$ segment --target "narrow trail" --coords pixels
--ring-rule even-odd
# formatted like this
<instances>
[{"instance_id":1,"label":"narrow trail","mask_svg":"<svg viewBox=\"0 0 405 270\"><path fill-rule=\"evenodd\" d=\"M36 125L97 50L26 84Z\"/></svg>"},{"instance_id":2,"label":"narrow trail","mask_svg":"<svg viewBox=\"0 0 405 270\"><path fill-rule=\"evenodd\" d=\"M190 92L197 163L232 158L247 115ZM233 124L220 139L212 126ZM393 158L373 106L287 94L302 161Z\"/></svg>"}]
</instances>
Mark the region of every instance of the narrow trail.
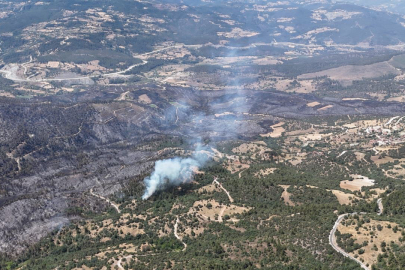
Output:
<instances>
[{"instance_id":1,"label":"narrow trail","mask_svg":"<svg viewBox=\"0 0 405 270\"><path fill-rule=\"evenodd\" d=\"M18 172L20 172L22 168L21 165L21 158L19 157L14 157L14 154L12 153L8 153L6 154L8 158L13 159L17 164L18 168Z\"/></svg>"},{"instance_id":2,"label":"narrow trail","mask_svg":"<svg viewBox=\"0 0 405 270\"><path fill-rule=\"evenodd\" d=\"M379 153L379 151L375 148L377 147L373 147L372 149L375 153L377 156Z\"/></svg>"},{"instance_id":3,"label":"narrow trail","mask_svg":"<svg viewBox=\"0 0 405 270\"><path fill-rule=\"evenodd\" d=\"M142 63L136 64L131 66L124 70L117 72L110 73L101 75L103 77L111 77L122 76L126 76L125 73L131 70L135 67L147 64L149 62L145 60L142 60ZM88 78L94 77L98 77L96 76L91 76Z\"/></svg>"},{"instance_id":4,"label":"narrow trail","mask_svg":"<svg viewBox=\"0 0 405 270\"><path fill-rule=\"evenodd\" d=\"M8 157L14 159L17 163L18 167L18 171L21 171L22 168L21 163L21 159L25 159L29 157L33 154L43 149L48 147L50 143L48 143L48 144L44 146L32 151L33 152L28 153L21 157L14 157L14 154L10 153L7 154ZM82 131L83 126L84 122L82 122L78 130L79 131L74 134L65 136L59 136L51 138L52 139L65 139L72 138L80 134Z\"/></svg>"},{"instance_id":5,"label":"narrow trail","mask_svg":"<svg viewBox=\"0 0 405 270\"><path fill-rule=\"evenodd\" d=\"M183 239L179 237L178 232L177 234L178 228L179 219L177 216L176 222L174 226L174 236L180 241L181 241L184 246L184 249L182 251L184 252L187 248L187 244L181 240Z\"/></svg>"},{"instance_id":6,"label":"narrow trail","mask_svg":"<svg viewBox=\"0 0 405 270\"><path fill-rule=\"evenodd\" d=\"M176 107L176 119L175 123L176 125L179 119L178 114L178 107Z\"/></svg>"},{"instance_id":7,"label":"narrow trail","mask_svg":"<svg viewBox=\"0 0 405 270\"><path fill-rule=\"evenodd\" d=\"M113 264L113 268L115 264L120 270L125 270L125 269L122 265L122 263L124 259L127 260L131 259L134 257L139 257L158 256L162 254L156 253L152 253L150 254L134 254L130 255L120 258L117 262ZM173 232L175 237L184 245L183 252L187 249L187 245L186 243L182 241L182 239L178 234L178 225L180 221L178 217L177 216L176 222L174 226L174 230ZM99 197L99 196L92 193L92 195ZM169 251L165 253L168 254L171 252ZM117 211L119 211L118 208Z\"/></svg>"},{"instance_id":8,"label":"narrow trail","mask_svg":"<svg viewBox=\"0 0 405 270\"><path fill-rule=\"evenodd\" d=\"M224 206L221 210L220 215L219 213L218 220L219 222L223 222L223 217L224 213L227 208L227 207L225 204Z\"/></svg>"},{"instance_id":9,"label":"narrow trail","mask_svg":"<svg viewBox=\"0 0 405 270\"><path fill-rule=\"evenodd\" d=\"M21 162L21 158L14 158L14 159L17 163L18 168L18 172L20 172L22 169Z\"/></svg>"},{"instance_id":10,"label":"narrow trail","mask_svg":"<svg viewBox=\"0 0 405 270\"><path fill-rule=\"evenodd\" d=\"M126 99L127 94L131 92L129 91L127 91L123 93L115 100L120 101L125 101Z\"/></svg>"},{"instance_id":11,"label":"narrow trail","mask_svg":"<svg viewBox=\"0 0 405 270\"><path fill-rule=\"evenodd\" d=\"M240 171L238 175L240 179L242 177L242 173L248 169L243 169L245 170Z\"/></svg>"},{"instance_id":12,"label":"narrow trail","mask_svg":"<svg viewBox=\"0 0 405 270\"><path fill-rule=\"evenodd\" d=\"M29 69L25 66L28 64L32 62L33 60L32 56L30 56L30 61L23 64L22 66L24 69L24 75L26 75L26 74L28 70Z\"/></svg>"},{"instance_id":13,"label":"narrow trail","mask_svg":"<svg viewBox=\"0 0 405 270\"><path fill-rule=\"evenodd\" d=\"M94 193L92 188L91 190L90 188L90 194L96 197L106 201L115 208L118 213L121 213L120 209L119 209L118 205L117 205L111 201L109 199L102 196Z\"/></svg>"},{"instance_id":14,"label":"narrow trail","mask_svg":"<svg viewBox=\"0 0 405 270\"><path fill-rule=\"evenodd\" d=\"M133 107L131 105L129 106L115 110L114 109L113 114L116 118L117 116L117 114L115 114L119 111L120 111L131 108Z\"/></svg>"},{"instance_id":15,"label":"narrow trail","mask_svg":"<svg viewBox=\"0 0 405 270\"><path fill-rule=\"evenodd\" d=\"M218 185L227 195L231 203L235 202L234 201L234 200L231 196L229 192L224 188L220 182L219 183L216 177L213 181L213 183Z\"/></svg>"},{"instance_id":16,"label":"narrow trail","mask_svg":"<svg viewBox=\"0 0 405 270\"><path fill-rule=\"evenodd\" d=\"M405 116L404 116L400 118L399 117L399 121L398 119L394 125L395 128L404 117L405 119Z\"/></svg>"},{"instance_id":17,"label":"narrow trail","mask_svg":"<svg viewBox=\"0 0 405 270\"><path fill-rule=\"evenodd\" d=\"M346 257L358 263L362 268L366 270L370 270L366 265L359 260L355 258L338 246L335 234L337 229L341 222L346 216L358 214L356 213L350 214L346 213L339 216L332 229L329 236L329 243L332 247L336 251Z\"/></svg>"},{"instance_id":18,"label":"narrow trail","mask_svg":"<svg viewBox=\"0 0 405 270\"><path fill-rule=\"evenodd\" d=\"M337 156L337 158L338 158L345 154L347 151L343 151L342 153Z\"/></svg>"},{"instance_id":19,"label":"narrow trail","mask_svg":"<svg viewBox=\"0 0 405 270\"><path fill-rule=\"evenodd\" d=\"M133 257L137 258L138 257L144 257L155 256L159 256L163 253L151 253L149 254L133 254L120 258L117 262L113 264L113 268L115 264L119 269L126 269L122 266L122 262L124 259L127 260L132 259ZM167 254L171 253L173 251L166 251L168 252L164 252ZM183 251L185 250L184 248ZM185 244L184 242L183 244Z\"/></svg>"},{"instance_id":20,"label":"narrow trail","mask_svg":"<svg viewBox=\"0 0 405 270\"><path fill-rule=\"evenodd\" d=\"M73 108L78 106L82 104L78 103L76 104L75 104L71 106L66 107L62 107L63 110L65 110Z\"/></svg>"},{"instance_id":21,"label":"narrow trail","mask_svg":"<svg viewBox=\"0 0 405 270\"><path fill-rule=\"evenodd\" d=\"M63 136L59 136L52 138L55 139L65 139L74 137L80 134L82 131L83 126L84 122L82 122L77 132L71 135Z\"/></svg>"},{"instance_id":22,"label":"narrow trail","mask_svg":"<svg viewBox=\"0 0 405 270\"><path fill-rule=\"evenodd\" d=\"M134 256L132 255L128 255L128 256L120 258L117 262L116 264L119 269L125 270L125 269L122 265L122 260L125 260L123 259L127 260L132 258Z\"/></svg>"},{"instance_id":23,"label":"narrow trail","mask_svg":"<svg viewBox=\"0 0 405 270\"><path fill-rule=\"evenodd\" d=\"M21 164L21 160L26 158L28 154L27 154L22 157L16 157L16 154L21 147L23 147L27 144L26 143L25 141L16 146L10 153L6 153L6 156L9 158L14 160L17 164L18 169L17 173L21 172L22 168Z\"/></svg>"}]
</instances>

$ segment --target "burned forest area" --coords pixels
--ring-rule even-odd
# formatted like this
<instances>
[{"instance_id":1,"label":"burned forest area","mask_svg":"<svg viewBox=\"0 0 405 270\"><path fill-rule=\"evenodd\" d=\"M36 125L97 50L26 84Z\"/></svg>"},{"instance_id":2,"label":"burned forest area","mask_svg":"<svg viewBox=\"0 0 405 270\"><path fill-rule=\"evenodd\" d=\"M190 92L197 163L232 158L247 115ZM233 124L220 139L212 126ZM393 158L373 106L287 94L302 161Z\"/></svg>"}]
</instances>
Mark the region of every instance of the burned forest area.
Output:
<instances>
[{"instance_id":1,"label":"burned forest area","mask_svg":"<svg viewBox=\"0 0 405 270\"><path fill-rule=\"evenodd\" d=\"M42 270L213 269L344 269L387 270L405 268L405 55L405 12L403 4L386 0L378 1L265 1L139 0L0 1L0 269Z\"/></svg>"}]
</instances>

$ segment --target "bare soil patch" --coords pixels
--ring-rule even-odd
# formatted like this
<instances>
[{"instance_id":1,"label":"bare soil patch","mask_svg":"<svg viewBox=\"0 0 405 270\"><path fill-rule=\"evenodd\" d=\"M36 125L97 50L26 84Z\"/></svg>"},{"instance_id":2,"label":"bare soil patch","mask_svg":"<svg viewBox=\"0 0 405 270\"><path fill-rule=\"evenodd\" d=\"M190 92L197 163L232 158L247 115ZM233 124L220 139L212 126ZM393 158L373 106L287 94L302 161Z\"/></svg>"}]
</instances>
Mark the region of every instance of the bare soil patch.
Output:
<instances>
[{"instance_id":1,"label":"bare soil patch","mask_svg":"<svg viewBox=\"0 0 405 270\"><path fill-rule=\"evenodd\" d=\"M385 158L380 158L380 156L373 156L372 155L371 160L377 165L385 164L389 162L393 162L394 160L394 159L388 156L384 157Z\"/></svg>"},{"instance_id":2,"label":"bare soil patch","mask_svg":"<svg viewBox=\"0 0 405 270\"><path fill-rule=\"evenodd\" d=\"M274 173L274 171L278 168L266 168L268 169L263 169L255 173L256 178L257 177L266 176Z\"/></svg>"},{"instance_id":3,"label":"bare soil patch","mask_svg":"<svg viewBox=\"0 0 405 270\"><path fill-rule=\"evenodd\" d=\"M360 152L355 152L356 158L356 160L360 161L364 160L365 154Z\"/></svg>"},{"instance_id":4,"label":"bare soil patch","mask_svg":"<svg viewBox=\"0 0 405 270\"><path fill-rule=\"evenodd\" d=\"M214 184L210 184L205 186L204 186L200 188L197 190L195 191L198 193L202 193L204 192L211 193L215 191L220 191L218 187Z\"/></svg>"},{"instance_id":5,"label":"bare soil patch","mask_svg":"<svg viewBox=\"0 0 405 270\"><path fill-rule=\"evenodd\" d=\"M291 195L292 194L287 191L287 189L291 186L287 185L280 185L284 190L281 196L282 197L285 204L289 206L295 206L295 203L290 199Z\"/></svg>"},{"instance_id":6,"label":"bare soil patch","mask_svg":"<svg viewBox=\"0 0 405 270\"><path fill-rule=\"evenodd\" d=\"M269 150L270 149L264 146L266 145L254 143L244 143L239 146L232 149L232 152L236 154L246 154L251 153L249 154L256 153L262 153L267 150Z\"/></svg>"},{"instance_id":7,"label":"bare soil patch","mask_svg":"<svg viewBox=\"0 0 405 270\"><path fill-rule=\"evenodd\" d=\"M244 170L248 169L250 166L249 164L242 163L236 160L229 160L229 162L227 164L226 169L230 171L233 174L238 172Z\"/></svg>"},{"instance_id":8,"label":"bare soil patch","mask_svg":"<svg viewBox=\"0 0 405 270\"><path fill-rule=\"evenodd\" d=\"M387 99L387 101L392 101L401 102L405 102L405 96L400 96L396 97L392 97Z\"/></svg>"},{"instance_id":9,"label":"bare soil patch","mask_svg":"<svg viewBox=\"0 0 405 270\"><path fill-rule=\"evenodd\" d=\"M332 193L336 196L338 200L341 205L351 205L353 199L359 199L358 197L352 194L345 193L341 191L335 190L331 190Z\"/></svg>"},{"instance_id":10,"label":"bare soil patch","mask_svg":"<svg viewBox=\"0 0 405 270\"><path fill-rule=\"evenodd\" d=\"M342 101L366 101L369 99L359 98L343 98Z\"/></svg>"},{"instance_id":11,"label":"bare soil patch","mask_svg":"<svg viewBox=\"0 0 405 270\"><path fill-rule=\"evenodd\" d=\"M317 111L324 111L328 109L333 108L333 105L328 105L326 106L325 106L321 108L317 109Z\"/></svg>"},{"instance_id":12,"label":"bare soil patch","mask_svg":"<svg viewBox=\"0 0 405 270\"><path fill-rule=\"evenodd\" d=\"M199 215L202 219L207 220L221 222L223 221L222 218L225 214L231 216L235 214L240 214L250 209L246 207L237 206L232 204L229 206L220 203L214 200L201 200L194 202L193 207L190 208L188 214L194 214Z\"/></svg>"},{"instance_id":13,"label":"bare soil patch","mask_svg":"<svg viewBox=\"0 0 405 270\"><path fill-rule=\"evenodd\" d=\"M0 96L13 98L16 97L12 94L7 92L0 92Z\"/></svg>"},{"instance_id":14,"label":"bare soil patch","mask_svg":"<svg viewBox=\"0 0 405 270\"><path fill-rule=\"evenodd\" d=\"M142 94L144 95L140 95L138 98L138 101L141 103L147 104L151 104L152 102L152 101L146 94Z\"/></svg>"},{"instance_id":15,"label":"bare soil patch","mask_svg":"<svg viewBox=\"0 0 405 270\"><path fill-rule=\"evenodd\" d=\"M361 191L362 187L365 186L373 186L375 180L370 179L367 177L359 175L350 175L355 179L352 181L347 181L349 180L341 181L340 183L340 187L344 189L347 189L353 191Z\"/></svg>"},{"instance_id":16,"label":"bare soil patch","mask_svg":"<svg viewBox=\"0 0 405 270\"><path fill-rule=\"evenodd\" d=\"M353 256L358 254L359 259L363 259L365 264L371 265L377 262L378 255L383 253L381 246L381 243L384 242L388 245L392 242L400 246L403 246L399 240L401 236L401 230L399 230L395 233L392 228L393 228L399 224L385 221L370 220L370 223L365 223L357 232L356 230L357 222L351 222L350 226L346 220L346 225L339 225L338 230L343 234L352 234L352 238L355 239L355 242L362 245L366 241L369 243L363 248L365 252L362 254L360 254L356 251L351 253ZM381 230L377 230L377 226L381 226ZM375 250L374 244L378 248ZM355 219L347 219L353 221ZM391 228L387 228L390 226Z\"/></svg>"},{"instance_id":17,"label":"bare soil patch","mask_svg":"<svg viewBox=\"0 0 405 270\"><path fill-rule=\"evenodd\" d=\"M307 106L310 107L314 107L320 105L320 103L318 102L310 102L312 103L308 103Z\"/></svg>"},{"instance_id":18,"label":"bare soil patch","mask_svg":"<svg viewBox=\"0 0 405 270\"><path fill-rule=\"evenodd\" d=\"M285 123L284 122L280 122L280 123L270 126L273 130L272 132L265 134L261 134L262 137L267 137L276 138L281 137L282 133L286 130L282 127Z\"/></svg>"},{"instance_id":19,"label":"bare soil patch","mask_svg":"<svg viewBox=\"0 0 405 270\"><path fill-rule=\"evenodd\" d=\"M223 36L227 38L236 38L251 37L255 36L259 34L258 32L247 31L240 28L233 28L231 32L217 32L218 36Z\"/></svg>"},{"instance_id":20,"label":"bare soil patch","mask_svg":"<svg viewBox=\"0 0 405 270\"><path fill-rule=\"evenodd\" d=\"M283 63L283 62L271 56L267 56L262 58L256 59L253 62L253 63L259 65L274 65Z\"/></svg>"},{"instance_id":21,"label":"bare soil patch","mask_svg":"<svg viewBox=\"0 0 405 270\"><path fill-rule=\"evenodd\" d=\"M298 138L299 140L304 142L309 141L317 141L321 140L325 137L328 137L332 135L331 133L327 134L313 133L312 134L308 134L299 136Z\"/></svg>"},{"instance_id":22,"label":"bare soil patch","mask_svg":"<svg viewBox=\"0 0 405 270\"><path fill-rule=\"evenodd\" d=\"M354 80L360 80L370 78L375 78L390 74L399 75L401 72L387 62L374 63L376 64L360 66L354 66L350 65L326 70L318 72L305 74L298 76L299 79L308 79L327 76L331 79L336 80L346 86L351 85Z\"/></svg>"}]
</instances>

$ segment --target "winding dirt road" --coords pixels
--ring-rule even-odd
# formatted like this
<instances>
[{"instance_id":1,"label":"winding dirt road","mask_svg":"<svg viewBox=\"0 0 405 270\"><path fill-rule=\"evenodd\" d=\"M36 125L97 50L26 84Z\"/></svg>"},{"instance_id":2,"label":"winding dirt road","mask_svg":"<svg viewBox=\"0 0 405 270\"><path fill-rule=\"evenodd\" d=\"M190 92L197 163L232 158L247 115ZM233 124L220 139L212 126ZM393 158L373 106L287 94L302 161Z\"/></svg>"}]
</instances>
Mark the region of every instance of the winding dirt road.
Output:
<instances>
[{"instance_id":1,"label":"winding dirt road","mask_svg":"<svg viewBox=\"0 0 405 270\"><path fill-rule=\"evenodd\" d=\"M394 125L395 128L399 123L401 120L405 118L405 116L404 116L400 118L399 117L399 121L398 119Z\"/></svg>"},{"instance_id":2,"label":"winding dirt road","mask_svg":"<svg viewBox=\"0 0 405 270\"><path fill-rule=\"evenodd\" d=\"M116 264L119 269L125 270L125 269L122 265L122 260L125 260L123 259L127 260L132 258L134 256L132 255L128 255L128 256L121 258L117 261L117 264Z\"/></svg>"},{"instance_id":3,"label":"winding dirt road","mask_svg":"<svg viewBox=\"0 0 405 270\"><path fill-rule=\"evenodd\" d=\"M392 118L385 123L384 126L390 125L392 121L394 121L396 119L400 118L400 116L396 116Z\"/></svg>"},{"instance_id":4,"label":"winding dirt road","mask_svg":"<svg viewBox=\"0 0 405 270\"><path fill-rule=\"evenodd\" d=\"M134 257L139 257L156 256L161 255L157 253L153 253L151 254L134 254L130 255L120 258L117 262L113 264L113 268L115 264L120 270L124 270L126 269L122 266L122 262L124 259L127 260L131 259ZM178 225L180 221L178 217L177 216L176 222L174 226L174 236L184 245L183 252L187 249L187 245L186 243L182 241L182 239L178 234ZM99 197L99 196L92 193L92 195ZM170 251L169 251L165 253L170 253Z\"/></svg>"},{"instance_id":5,"label":"winding dirt road","mask_svg":"<svg viewBox=\"0 0 405 270\"><path fill-rule=\"evenodd\" d=\"M224 188L220 182L219 183L216 177L213 181L213 184L217 184L227 195L231 203L235 202L234 201L229 192Z\"/></svg>"},{"instance_id":6,"label":"winding dirt road","mask_svg":"<svg viewBox=\"0 0 405 270\"><path fill-rule=\"evenodd\" d=\"M224 213L227 208L227 207L225 204L224 206L221 210L220 215L219 213L218 220L219 222L223 222L223 217Z\"/></svg>"},{"instance_id":7,"label":"winding dirt road","mask_svg":"<svg viewBox=\"0 0 405 270\"><path fill-rule=\"evenodd\" d=\"M91 190L90 188L90 194L96 197L106 201L112 206L115 208L118 213L122 213L121 212L119 208L118 205L117 205L107 198L104 197L100 195L94 193L92 188Z\"/></svg>"},{"instance_id":8,"label":"winding dirt road","mask_svg":"<svg viewBox=\"0 0 405 270\"><path fill-rule=\"evenodd\" d=\"M184 252L187 248L187 244L181 240L183 239L181 238L180 238L177 232L178 230L178 223L180 222L178 217L177 216L176 222L174 226L174 236L180 241L181 241L184 246L184 249L182 251Z\"/></svg>"},{"instance_id":9,"label":"winding dirt road","mask_svg":"<svg viewBox=\"0 0 405 270\"><path fill-rule=\"evenodd\" d=\"M222 185L217 179L218 178L214 178L213 183L214 184L218 185L227 195L231 203L235 202L234 201L230 194ZM224 213L228 206L224 205L219 214L218 219L219 222L223 222L223 217Z\"/></svg>"},{"instance_id":10,"label":"winding dirt road","mask_svg":"<svg viewBox=\"0 0 405 270\"><path fill-rule=\"evenodd\" d=\"M344 151L338 155L337 158L338 158L344 155L347 151Z\"/></svg>"},{"instance_id":11,"label":"winding dirt road","mask_svg":"<svg viewBox=\"0 0 405 270\"><path fill-rule=\"evenodd\" d=\"M179 119L178 114L178 108L176 105L176 119L175 123L176 125Z\"/></svg>"}]
</instances>

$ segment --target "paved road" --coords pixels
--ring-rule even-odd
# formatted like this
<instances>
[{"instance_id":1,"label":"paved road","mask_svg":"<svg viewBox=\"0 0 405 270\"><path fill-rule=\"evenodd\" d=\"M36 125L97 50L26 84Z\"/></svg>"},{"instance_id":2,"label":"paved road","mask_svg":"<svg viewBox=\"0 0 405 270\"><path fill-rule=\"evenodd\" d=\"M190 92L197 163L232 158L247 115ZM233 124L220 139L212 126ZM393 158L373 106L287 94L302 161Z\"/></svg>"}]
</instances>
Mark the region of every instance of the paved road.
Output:
<instances>
[{"instance_id":1,"label":"paved road","mask_svg":"<svg viewBox=\"0 0 405 270\"><path fill-rule=\"evenodd\" d=\"M382 198L379 198L377 201L378 206L379 208L378 215L382 215L383 213L384 208L382 202Z\"/></svg>"},{"instance_id":2,"label":"paved road","mask_svg":"<svg viewBox=\"0 0 405 270\"><path fill-rule=\"evenodd\" d=\"M359 260L355 258L348 253L346 252L337 245L336 238L335 234L337 229L341 222L346 216L353 215L357 214L358 213L354 213L352 214L343 214L339 216L333 228L330 233L329 240L330 245L338 252L344 256L348 258L357 262L363 269L368 270L370 269L363 263Z\"/></svg>"}]
</instances>

